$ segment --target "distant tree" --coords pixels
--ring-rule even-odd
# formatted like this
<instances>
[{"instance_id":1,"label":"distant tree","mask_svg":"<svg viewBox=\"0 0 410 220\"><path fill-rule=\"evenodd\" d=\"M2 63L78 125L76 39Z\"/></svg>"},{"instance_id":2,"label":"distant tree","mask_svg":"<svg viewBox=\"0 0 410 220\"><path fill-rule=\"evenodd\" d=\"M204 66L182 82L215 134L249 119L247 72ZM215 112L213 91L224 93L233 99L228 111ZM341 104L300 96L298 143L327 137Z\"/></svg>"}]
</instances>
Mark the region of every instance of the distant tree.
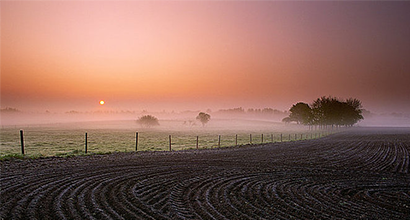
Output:
<instances>
[{"instance_id":1,"label":"distant tree","mask_svg":"<svg viewBox=\"0 0 410 220\"><path fill-rule=\"evenodd\" d=\"M313 120L313 116L311 107L307 104L302 102L300 102L295 105L292 106L289 111L290 112L289 119L285 119L288 121L294 121L298 123L298 124L302 124L306 125L311 124L312 120Z\"/></svg>"},{"instance_id":2,"label":"distant tree","mask_svg":"<svg viewBox=\"0 0 410 220\"><path fill-rule=\"evenodd\" d=\"M245 113L245 110L241 107L237 107L239 108L225 109L221 109L217 112L221 113L234 114L240 114Z\"/></svg>"},{"instance_id":3,"label":"distant tree","mask_svg":"<svg viewBox=\"0 0 410 220\"><path fill-rule=\"evenodd\" d=\"M0 112L5 113L17 113L21 111L16 108L6 107L7 108L2 108L1 107Z\"/></svg>"},{"instance_id":4,"label":"distant tree","mask_svg":"<svg viewBox=\"0 0 410 220\"><path fill-rule=\"evenodd\" d=\"M209 114L202 112L200 112L196 118L198 120L202 123L202 124L204 127L206 123L208 123L211 117Z\"/></svg>"},{"instance_id":5,"label":"distant tree","mask_svg":"<svg viewBox=\"0 0 410 220\"><path fill-rule=\"evenodd\" d=\"M185 121L184 120L183 125L189 125L190 127L195 126L196 126L196 123L192 120L187 120L189 121Z\"/></svg>"},{"instance_id":6,"label":"distant tree","mask_svg":"<svg viewBox=\"0 0 410 220\"><path fill-rule=\"evenodd\" d=\"M137 123L144 127L145 127L149 128L153 126L158 126L159 124L158 119L155 117L151 115L145 115L141 117L140 116L137 120Z\"/></svg>"},{"instance_id":7,"label":"distant tree","mask_svg":"<svg viewBox=\"0 0 410 220\"><path fill-rule=\"evenodd\" d=\"M349 98L351 99L347 99L344 103L344 112L341 125L350 126L351 126L360 121L364 119L362 112L363 112L362 107L361 101L357 99Z\"/></svg>"},{"instance_id":8,"label":"distant tree","mask_svg":"<svg viewBox=\"0 0 410 220\"><path fill-rule=\"evenodd\" d=\"M311 104L313 112L313 119L315 124L323 126L336 124L342 108L341 103L337 98L332 97L328 97L322 96L324 97L319 98L316 100Z\"/></svg>"},{"instance_id":9,"label":"distant tree","mask_svg":"<svg viewBox=\"0 0 410 220\"><path fill-rule=\"evenodd\" d=\"M317 99L310 105L303 103L298 103L292 107L289 111L290 113L289 117L283 119L282 121L288 123L292 121L303 124L307 125L332 126L351 126L363 119L362 112L362 106L360 100L351 98L346 100L347 101L342 101L337 98L333 97L327 97L323 96L323 97Z\"/></svg>"},{"instance_id":10,"label":"distant tree","mask_svg":"<svg viewBox=\"0 0 410 220\"><path fill-rule=\"evenodd\" d=\"M361 106L361 101L357 99L350 98L345 101L340 101L339 99L332 97L322 97L312 102L312 107L316 124L321 125L351 126L363 119Z\"/></svg>"},{"instance_id":11,"label":"distant tree","mask_svg":"<svg viewBox=\"0 0 410 220\"><path fill-rule=\"evenodd\" d=\"M282 122L287 123L287 124L292 122L292 119L290 117L286 117L282 119Z\"/></svg>"}]
</instances>

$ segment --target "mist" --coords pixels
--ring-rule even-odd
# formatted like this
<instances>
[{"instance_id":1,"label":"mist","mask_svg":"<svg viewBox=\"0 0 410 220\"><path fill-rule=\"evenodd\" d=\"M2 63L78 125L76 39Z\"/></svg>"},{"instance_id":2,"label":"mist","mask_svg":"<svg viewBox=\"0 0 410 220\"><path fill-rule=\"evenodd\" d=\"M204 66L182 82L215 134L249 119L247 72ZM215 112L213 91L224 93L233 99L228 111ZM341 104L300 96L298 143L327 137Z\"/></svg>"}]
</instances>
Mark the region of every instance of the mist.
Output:
<instances>
[{"instance_id":1,"label":"mist","mask_svg":"<svg viewBox=\"0 0 410 220\"><path fill-rule=\"evenodd\" d=\"M233 130L242 129L248 130L255 129L265 129L271 126L284 126L282 119L290 115L288 110L281 110L270 108L246 108L239 107L213 110L209 108L205 109L189 110L180 110L182 111L170 110L151 111L145 110L111 110L108 108L91 111L86 111L70 110L61 112L41 111L24 111L19 109L7 107L2 109L0 116L2 128L9 127L44 125L51 125L55 126L75 123L84 125L89 124L93 124L97 126L109 128L111 126L125 129L130 128L139 128L136 124L136 120L143 115L152 115L159 119L160 125L157 129L191 129L195 128L207 129L229 129ZM364 120L359 121L355 126L368 127L410 127L410 114L402 113L375 113L364 109L363 114ZM203 128L200 122L195 119L199 112L205 112L211 115L211 119L207 125ZM292 125L294 126L305 127L301 125Z\"/></svg>"},{"instance_id":2,"label":"mist","mask_svg":"<svg viewBox=\"0 0 410 220\"><path fill-rule=\"evenodd\" d=\"M201 110L168 111L164 110L160 111L149 111L145 110L135 111L128 110L82 111L71 110L64 112L52 112L48 111L40 112L27 112L14 108L4 108L1 112L1 122L2 126L30 125L34 125L82 122L113 121L135 121L140 117L144 115L152 115L156 117L161 121L175 121L188 122L194 126L198 126L201 124L194 118L201 112L206 112L211 115L211 120L209 124L218 125L213 121L220 120L232 120L230 121L240 120L244 121L249 120L254 120L274 122L279 122L288 115L287 111L283 111L275 109L269 108L258 109L250 108L246 110L240 107L236 108L212 111L211 109Z\"/></svg>"}]
</instances>

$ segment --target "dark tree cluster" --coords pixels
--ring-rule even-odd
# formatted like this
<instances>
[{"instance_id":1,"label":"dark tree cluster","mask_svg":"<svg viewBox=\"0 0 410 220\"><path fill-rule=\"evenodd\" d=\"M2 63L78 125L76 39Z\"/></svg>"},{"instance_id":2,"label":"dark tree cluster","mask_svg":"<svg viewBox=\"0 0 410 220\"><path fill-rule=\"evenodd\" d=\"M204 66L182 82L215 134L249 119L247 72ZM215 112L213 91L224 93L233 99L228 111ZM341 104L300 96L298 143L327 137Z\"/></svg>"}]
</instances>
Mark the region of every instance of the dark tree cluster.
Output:
<instances>
[{"instance_id":1,"label":"dark tree cluster","mask_svg":"<svg viewBox=\"0 0 410 220\"><path fill-rule=\"evenodd\" d=\"M350 98L344 101L340 101L339 99L332 97L322 97L315 100L311 105L301 102L293 105L289 111L290 113L289 117L284 118L282 121L287 123L294 122L305 125L334 126L351 126L363 119L362 112L362 108L361 101L357 99Z\"/></svg>"},{"instance_id":2,"label":"dark tree cluster","mask_svg":"<svg viewBox=\"0 0 410 220\"><path fill-rule=\"evenodd\" d=\"M160 125L159 124L158 119L155 117L151 115L145 115L137 119L137 123L144 127L150 128L151 127Z\"/></svg>"}]
</instances>

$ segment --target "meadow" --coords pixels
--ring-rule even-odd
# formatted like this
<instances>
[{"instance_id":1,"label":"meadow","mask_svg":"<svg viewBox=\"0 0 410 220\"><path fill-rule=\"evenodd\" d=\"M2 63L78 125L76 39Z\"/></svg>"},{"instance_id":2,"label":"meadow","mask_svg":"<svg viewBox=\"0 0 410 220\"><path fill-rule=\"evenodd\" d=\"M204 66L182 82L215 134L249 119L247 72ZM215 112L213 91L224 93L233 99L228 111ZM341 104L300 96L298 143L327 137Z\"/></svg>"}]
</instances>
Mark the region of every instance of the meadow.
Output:
<instances>
[{"instance_id":1,"label":"meadow","mask_svg":"<svg viewBox=\"0 0 410 220\"><path fill-rule=\"evenodd\" d=\"M25 155L37 157L44 156L63 156L85 154L85 133L87 133L87 153L131 152L136 150L136 132L138 132L137 151L169 151L169 138L171 134L171 150L179 150L196 149L198 140L198 148L202 149L240 145L308 139L316 138L325 135L326 131L310 130L305 126L291 125L284 125L280 123L255 120L227 120L221 119L212 121L204 127L182 120L162 120L160 126L151 128L142 128L132 120L102 121L66 123L39 125L2 127L0 136L1 146L0 156L21 154L20 130L24 131L24 147Z\"/></svg>"}]
</instances>

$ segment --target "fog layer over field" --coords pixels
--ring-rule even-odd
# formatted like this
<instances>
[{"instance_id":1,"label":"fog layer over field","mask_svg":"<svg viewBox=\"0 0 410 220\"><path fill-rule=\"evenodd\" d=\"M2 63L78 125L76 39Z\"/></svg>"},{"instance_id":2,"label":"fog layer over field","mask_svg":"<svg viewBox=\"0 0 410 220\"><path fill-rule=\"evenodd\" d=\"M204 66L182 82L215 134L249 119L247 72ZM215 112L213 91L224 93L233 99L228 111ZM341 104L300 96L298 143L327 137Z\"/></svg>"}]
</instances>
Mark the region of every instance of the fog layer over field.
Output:
<instances>
[{"instance_id":1,"label":"fog layer over field","mask_svg":"<svg viewBox=\"0 0 410 220\"><path fill-rule=\"evenodd\" d=\"M18 126L39 125L81 122L84 124L88 122L108 122L104 124L110 124L109 121L133 121L136 127L135 121L140 117L144 115L152 115L159 119L160 124L159 128L165 128L168 121L177 121L171 124L177 128L192 127L202 127L201 123L195 119L200 110L179 112L169 111L152 112L142 111L104 111L86 112L70 111L62 113L52 112L26 112L15 109L14 111L9 111L2 109L0 116L2 126ZM211 110L203 111L211 115L211 119L205 127L225 127L229 129L238 127L245 128L253 127L259 124L254 122L256 121L269 123L282 124L282 119L288 116L290 112L277 110L272 110L268 113L260 111L241 111L237 112L233 111L241 108L226 110L220 110L213 112ZM395 127L410 127L410 114L396 113L382 114L378 114L367 112L363 113L364 120L360 121L356 126L372 126ZM244 123L249 121L249 124Z\"/></svg>"},{"instance_id":2,"label":"fog layer over field","mask_svg":"<svg viewBox=\"0 0 410 220\"><path fill-rule=\"evenodd\" d=\"M276 121L274 117L257 117L251 114L241 115L212 114L211 120L203 126L201 122L195 119L199 112L171 113L153 113L159 120L159 126L147 127L137 123L137 118L150 113L117 113L95 114L87 113L54 114L50 113L44 114L32 114L16 113L12 115L16 121L7 118L9 123L21 123L2 125L0 140L2 147L1 155L18 154L20 151L20 141L19 130L23 129L24 133L25 150L27 155L38 155L51 156L65 154L77 154L84 151L84 135L88 133L88 152L126 152L135 151L137 147L139 151L166 151L170 149L171 135L172 137L172 150L176 150L223 147L254 143L254 144L281 141L283 135L284 141L306 138L311 139L324 132L318 130L309 132L306 126L299 126L295 124L286 124ZM136 137L138 137L138 145L136 148ZM280 121L280 117L275 118Z\"/></svg>"},{"instance_id":3,"label":"fog layer over field","mask_svg":"<svg viewBox=\"0 0 410 220\"><path fill-rule=\"evenodd\" d=\"M160 125L150 129L180 129L205 128L209 129L218 128L233 129L237 128L246 129L254 128L263 124L271 124L282 125L281 120L289 114L284 112L268 115L260 115L247 113L239 114L230 114L217 112L213 113L207 113L211 115L211 120L203 127L200 121L196 120L196 117L200 111L188 111L179 113L173 112L90 112L82 113L78 112L58 113L26 113L22 112L6 113L1 113L1 123L3 127L18 126L55 125L68 126L71 124L78 124L93 126L97 125L107 128L116 127L125 129L142 127L135 121L140 117L144 115L152 115L159 120Z\"/></svg>"}]
</instances>

